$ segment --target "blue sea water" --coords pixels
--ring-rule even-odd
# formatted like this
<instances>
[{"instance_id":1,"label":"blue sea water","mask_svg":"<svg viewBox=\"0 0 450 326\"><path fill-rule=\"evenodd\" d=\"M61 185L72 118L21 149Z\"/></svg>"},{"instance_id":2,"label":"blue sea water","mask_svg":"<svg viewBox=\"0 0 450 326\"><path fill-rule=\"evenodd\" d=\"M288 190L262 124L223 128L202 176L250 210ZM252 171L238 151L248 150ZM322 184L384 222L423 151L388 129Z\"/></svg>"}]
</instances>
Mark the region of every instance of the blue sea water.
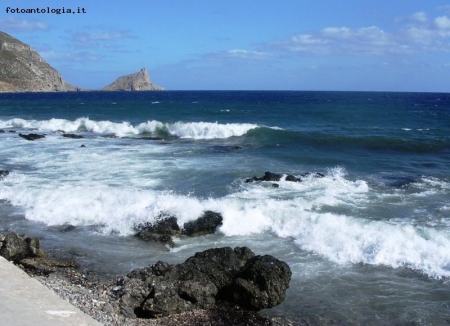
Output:
<instances>
[{"instance_id":1,"label":"blue sea water","mask_svg":"<svg viewBox=\"0 0 450 326\"><path fill-rule=\"evenodd\" d=\"M265 313L329 324L337 321L351 325L391 325L396 324L441 325L450 323L450 94L426 93L338 92L228 92L100 92L0 94L0 162L0 169L11 173L0 182L0 233L11 230L39 236L48 250L69 252L85 266L99 273L116 275L163 260L180 263L197 251L220 246L248 246L257 254L271 254L289 263L293 276L286 301ZM180 225L201 215L204 210L220 211L225 221L216 234L193 239L179 238L174 249L141 242L132 237L134 225L154 220L161 213L177 215ZM296 175L302 182L279 181L277 189L272 182L245 182L248 178L264 175L265 171ZM19 137L19 133L46 134L44 139L28 141ZM81 139L64 138L63 133L82 135ZM76 226L75 230L64 232L68 225Z\"/></svg>"}]
</instances>

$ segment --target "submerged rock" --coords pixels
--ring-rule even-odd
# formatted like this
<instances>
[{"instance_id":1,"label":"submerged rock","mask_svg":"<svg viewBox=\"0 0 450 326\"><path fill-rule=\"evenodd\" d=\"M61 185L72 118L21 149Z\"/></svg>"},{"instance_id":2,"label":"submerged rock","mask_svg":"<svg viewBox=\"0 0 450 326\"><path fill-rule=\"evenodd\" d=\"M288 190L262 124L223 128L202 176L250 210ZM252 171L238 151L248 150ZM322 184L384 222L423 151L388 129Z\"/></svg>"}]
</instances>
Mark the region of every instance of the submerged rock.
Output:
<instances>
[{"instance_id":1,"label":"submerged rock","mask_svg":"<svg viewBox=\"0 0 450 326\"><path fill-rule=\"evenodd\" d=\"M227 152L241 150L244 148L238 145L216 145L211 148L215 151L222 152Z\"/></svg>"},{"instance_id":2,"label":"submerged rock","mask_svg":"<svg viewBox=\"0 0 450 326\"><path fill-rule=\"evenodd\" d=\"M0 170L0 180L2 180L7 176L8 176L10 172L7 170Z\"/></svg>"},{"instance_id":3,"label":"submerged rock","mask_svg":"<svg viewBox=\"0 0 450 326\"><path fill-rule=\"evenodd\" d=\"M45 138L45 135L35 134L36 133L31 133L27 135L19 133L19 135L20 137L30 141L33 141L39 139Z\"/></svg>"},{"instance_id":4,"label":"submerged rock","mask_svg":"<svg viewBox=\"0 0 450 326\"><path fill-rule=\"evenodd\" d=\"M125 277L118 280L116 288L116 293L122 313L129 317L153 318L196 309L206 309L213 308L222 300L237 304L252 310L258 310L275 306L283 300L291 278L291 271L287 264L271 256L256 256L248 247L225 248L211 249L197 253L181 264L175 265L159 262L150 267L133 271Z\"/></svg>"},{"instance_id":5,"label":"submerged rock","mask_svg":"<svg viewBox=\"0 0 450 326\"><path fill-rule=\"evenodd\" d=\"M64 133L62 136L66 138L76 139L80 139L84 137L83 136L75 134L68 133Z\"/></svg>"}]
</instances>

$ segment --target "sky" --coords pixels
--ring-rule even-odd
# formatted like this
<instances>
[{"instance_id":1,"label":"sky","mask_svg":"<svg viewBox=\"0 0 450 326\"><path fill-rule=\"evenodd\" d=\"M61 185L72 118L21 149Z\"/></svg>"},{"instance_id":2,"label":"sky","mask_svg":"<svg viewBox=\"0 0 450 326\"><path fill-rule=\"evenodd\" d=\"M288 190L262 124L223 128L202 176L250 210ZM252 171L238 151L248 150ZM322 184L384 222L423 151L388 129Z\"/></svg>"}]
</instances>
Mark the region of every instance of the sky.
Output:
<instances>
[{"instance_id":1,"label":"sky","mask_svg":"<svg viewBox=\"0 0 450 326\"><path fill-rule=\"evenodd\" d=\"M147 68L152 82L169 90L306 90L450 92L450 2L431 0L308 0L131 0L127 1L73 0L0 0L0 30L28 44L41 54L46 61L60 72L65 80L76 86L89 89L98 89L114 81L117 77ZM20 13L21 9L36 9L53 11L69 9L77 13Z\"/></svg>"}]
</instances>

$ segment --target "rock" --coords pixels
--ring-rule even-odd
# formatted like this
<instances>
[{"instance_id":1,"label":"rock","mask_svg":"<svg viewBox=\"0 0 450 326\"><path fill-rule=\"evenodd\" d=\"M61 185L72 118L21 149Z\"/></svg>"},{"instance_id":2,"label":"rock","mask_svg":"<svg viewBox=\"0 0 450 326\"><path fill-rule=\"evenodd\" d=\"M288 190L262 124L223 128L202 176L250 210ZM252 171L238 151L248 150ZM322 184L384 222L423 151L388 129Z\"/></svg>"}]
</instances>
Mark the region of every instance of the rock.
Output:
<instances>
[{"instance_id":1,"label":"rock","mask_svg":"<svg viewBox=\"0 0 450 326\"><path fill-rule=\"evenodd\" d=\"M34 258L27 258L20 260L20 264L26 269L33 272L33 273L43 275L47 275L56 272L62 268L74 268L78 269L79 265L73 262L68 262L58 261L45 257L38 257Z\"/></svg>"},{"instance_id":2,"label":"rock","mask_svg":"<svg viewBox=\"0 0 450 326\"><path fill-rule=\"evenodd\" d=\"M203 215L196 220L185 223L183 227L182 233L189 236L198 236L213 233L215 232L218 226L222 225L223 218L221 214L211 211L206 211Z\"/></svg>"},{"instance_id":3,"label":"rock","mask_svg":"<svg viewBox=\"0 0 450 326\"><path fill-rule=\"evenodd\" d=\"M147 70L143 67L139 72L132 74L123 76L118 78L111 84L103 88L102 90L109 91L161 91L165 89L157 85L151 83Z\"/></svg>"},{"instance_id":4,"label":"rock","mask_svg":"<svg viewBox=\"0 0 450 326\"><path fill-rule=\"evenodd\" d=\"M254 310L258 310L271 307L278 304L283 300L290 281L291 273L288 265L271 256L256 256L248 247L238 247L234 249L227 247L211 249L197 253L181 264L175 265L159 262L150 267L133 271L126 276L118 280L114 290L122 313L129 317L153 318L196 309L208 309L216 307L223 300Z\"/></svg>"},{"instance_id":5,"label":"rock","mask_svg":"<svg viewBox=\"0 0 450 326\"><path fill-rule=\"evenodd\" d=\"M142 137L138 139L149 140L162 141L165 139L161 137Z\"/></svg>"},{"instance_id":6,"label":"rock","mask_svg":"<svg viewBox=\"0 0 450 326\"><path fill-rule=\"evenodd\" d=\"M0 180L2 180L7 176L9 175L9 171L5 170L0 170Z\"/></svg>"},{"instance_id":7,"label":"rock","mask_svg":"<svg viewBox=\"0 0 450 326\"><path fill-rule=\"evenodd\" d=\"M270 172L265 172L265 175L261 177L255 177L246 179L245 183L250 183L256 181L270 181L275 182L280 181L283 175ZM289 174L285 176L285 181L296 182L302 182L301 178L298 178L293 175ZM321 173L312 173L308 172L302 174L301 177L306 177L312 175L317 178L323 178L325 175Z\"/></svg>"},{"instance_id":8,"label":"rock","mask_svg":"<svg viewBox=\"0 0 450 326\"><path fill-rule=\"evenodd\" d=\"M22 238L13 232L6 235L3 241L2 246L0 249L0 255L9 260L16 262L20 262L22 259L32 257L39 257L44 255L44 253L40 247L40 242L38 238Z\"/></svg>"},{"instance_id":9,"label":"rock","mask_svg":"<svg viewBox=\"0 0 450 326\"><path fill-rule=\"evenodd\" d=\"M141 224L135 227L138 231L135 236L145 241L154 241L169 245L171 247L175 247L175 243L173 241L172 236L176 236L180 235L180 229L177 223L177 218L172 216L160 216L159 220L153 223Z\"/></svg>"},{"instance_id":10,"label":"rock","mask_svg":"<svg viewBox=\"0 0 450 326\"><path fill-rule=\"evenodd\" d=\"M243 267L234 283L233 294L233 298L236 303L250 310L259 310L272 307L280 304L285 298L285 294L289 284L292 274L290 268L286 263L268 255L256 256L249 259Z\"/></svg>"},{"instance_id":11,"label":"rock","mask_svg":"<svg viewBox=\"0 0 450 326\"><path fill-rule=\"evenodd\" d=\"M84 148L87 146L83 144L79 147Z\"/></svg>"},{"instance_id":12,"label":"rock","mask_svg":"<svg viewBox=\"0 0 450 326\"><path fill-rule=\"evenodd\" d=\"M5 133L5 131L1 129L0 128L0 133Z\"/></svg>"},{"instance_id":13,"label":"rock","mask_svg":"<svg viewBox=\"0 0 450 326\"><path fill-rule=\"evenodd\" d=\"M19 133L19 135L20 137L30 141L33 141L37 139L45 138L45 135L41 135L33 133L31 133L27 135Z\"/></svg>"},{"instance_id":14,"label":"rock","mask_svg":"<svg viewBox=\"0 0 450 326\"><path fill-rule=\"evenodd\" d=\"M83 138L83 136L74 134L66 133L65 133L61 136L68 138L75 139L79 139Z\"/></svg>"},{"instance_id":15,"label":"rock","mask_svg":"<svg viewBox=\"0 0 450 326\"><path fill-rule=\"evenodd\" d=\"M64 81L60 73L49 65L37 52L28 45L9 35L0 31L0 92L21 92L38 91L42 92L65 91L75 91L78 89Z\"/></svg>"},{"instance_id":16,"label":"rock","mask_svg":"<svg viewBox=\"0 0 450 326\"><path fill-rule=\"evenodd\" d=\"M214 146L211 148L215 151L222 152L228 152L233 151L240 150L244 149L241 146L237 145L216 145L218 146Z\"/></svg>"}]
</instances>

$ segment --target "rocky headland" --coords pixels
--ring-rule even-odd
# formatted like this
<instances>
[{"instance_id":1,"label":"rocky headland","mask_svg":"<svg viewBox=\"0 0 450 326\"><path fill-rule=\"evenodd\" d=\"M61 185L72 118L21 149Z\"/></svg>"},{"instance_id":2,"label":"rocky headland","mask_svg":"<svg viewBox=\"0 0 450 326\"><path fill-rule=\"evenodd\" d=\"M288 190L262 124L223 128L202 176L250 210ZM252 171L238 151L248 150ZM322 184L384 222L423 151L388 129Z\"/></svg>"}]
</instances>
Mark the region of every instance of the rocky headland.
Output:
<instances>
[{"instance_id":1,"label":"rocky headland","mask_svg":"<svg viewBox=\"0 0 450 326\"><path fill-rule=\"evenodd\" d=\"M83 91L84 89L71 85L64 80L59 72L48 64L33 48L17 39L5 33L0 31L0 92L60 92ZM151 82L147 71L144 67L139 72L120 77L115 81L109 85L101 89L107 91L160 91L165 89L163 87L156 85Z\"/></svg>"},{"instance_id":2,"label":"rocky headland","mask_svg":"<svg viewBox=\"0 0 450 326\"><path fill-rule=\"evenodd\" d=\"M25 92L29 91L42 92L76 91L77 87L71 85L64 80L59 72L53 68L33 49L28 45L9 35L0 31L0 91L7 92Z\"/></svg>"}]
</instances>

